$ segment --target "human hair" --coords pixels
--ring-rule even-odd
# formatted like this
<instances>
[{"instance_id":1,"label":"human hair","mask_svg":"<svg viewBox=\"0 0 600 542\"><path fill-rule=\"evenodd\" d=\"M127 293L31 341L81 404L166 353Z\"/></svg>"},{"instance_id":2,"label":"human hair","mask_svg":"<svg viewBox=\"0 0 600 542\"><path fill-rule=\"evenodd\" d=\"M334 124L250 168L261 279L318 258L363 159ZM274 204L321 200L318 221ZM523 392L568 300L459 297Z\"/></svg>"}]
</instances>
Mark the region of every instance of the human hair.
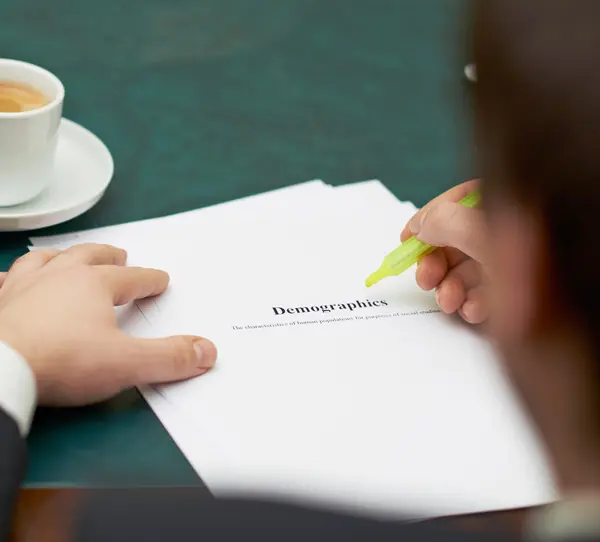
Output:
<instances>
[{"instance_id":1,"label":"human hair","mask_svg":"<svg viewBox=\"0 0 600 542\"><path fill-rule=\"evenodd\" d=\"M565 317L581 329L599 361L600 357L600 290L597 286L600 273L600 259L596 243L600 238L600 0L473 0L470 42L472 58L476 64L477 81L472 88L476 151L483 178L483 193L503 195L539 218L544 234L551 282L565 307ZM600 391L600 361L596 373Z\"/></svg>"}]
</instances>

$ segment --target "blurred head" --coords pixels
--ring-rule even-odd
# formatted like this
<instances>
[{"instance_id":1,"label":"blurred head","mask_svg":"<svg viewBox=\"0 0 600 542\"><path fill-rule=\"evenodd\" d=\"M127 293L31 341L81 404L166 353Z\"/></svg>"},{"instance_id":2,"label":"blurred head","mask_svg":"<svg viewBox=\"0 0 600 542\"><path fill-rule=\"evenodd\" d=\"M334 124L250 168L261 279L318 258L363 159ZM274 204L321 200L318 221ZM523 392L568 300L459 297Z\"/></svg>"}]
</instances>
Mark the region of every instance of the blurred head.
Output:
<instances>
[{"instance_id":1,"label":"blurred head","mask_svg":"<svg viewBox=\"0 0 600 542\"><path fill-rule=\"evenodd\" d=\"M596 282L600 274L600 63L600 2L596 0L473 0L472 56L477 66L477 82L473 87L475 149L483 179L482 192L490 229L489 257L491 306L490 333L505 362L510 375L545 440L563 488L600 485L600 294Z\"/></svg>"}]
</instances>

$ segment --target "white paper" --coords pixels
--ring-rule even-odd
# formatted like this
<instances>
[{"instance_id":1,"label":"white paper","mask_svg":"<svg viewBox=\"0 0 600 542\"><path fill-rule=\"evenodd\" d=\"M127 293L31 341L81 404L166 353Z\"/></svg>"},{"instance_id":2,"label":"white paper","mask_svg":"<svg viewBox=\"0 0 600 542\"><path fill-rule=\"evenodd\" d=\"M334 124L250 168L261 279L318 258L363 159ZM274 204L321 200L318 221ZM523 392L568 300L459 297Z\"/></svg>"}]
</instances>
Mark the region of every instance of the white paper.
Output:
<instances>
[{"instance_id":1,"label":"white paper","mask_svg":"<svg viewBox=\"0 0 600 542\"><path fill-rule=\"evenodd\" d=\"M123 224L52 236L39 237L35 236L31 238L32 244L37 247L52 247L84 242L98 242L107 243L111 239L118 240L138 235L145 239L152 235L166 234L170 235L179 234L207 217L218 217L222 220L230 215L234 219L240 211L245 216L251 215L258 216L266 210L284 213L310 202L308 198L318 196L322 199L331 188L320 180L313 180L263 193L199 209L184 212L164 217L160 217Z\"/></svg>"},{"instance_id":2,"label":"white paper","mask_svg":"<svg viewBox=\"0 0 600 542\"><path fill-rule=\"evenodd\" d=\"M363 280L398 241L399 233L415 208L398 202L380 184L373 182L332 190L318 189L300 205L298 201L283 212L265 205L259 216L247 206L194 221L194 233L182 233L175 219L151 242L139 233L95 232L93 239L122 245L129 250L131 264L167 268L173 282L163 297L145 301L122 315L125 327L134 334L144 336L190 333L208 336L218 344L220 355L216 369L200 378L144 391L146 398L213 493L260 492L316 501L373 515L426 517L542 504L555 498L544 454L484 340L437 311L433 297L415 287L413 270L366 290ZM78 236L78 243L91 238L87 234Z\"/></svg>"}]
</instances>

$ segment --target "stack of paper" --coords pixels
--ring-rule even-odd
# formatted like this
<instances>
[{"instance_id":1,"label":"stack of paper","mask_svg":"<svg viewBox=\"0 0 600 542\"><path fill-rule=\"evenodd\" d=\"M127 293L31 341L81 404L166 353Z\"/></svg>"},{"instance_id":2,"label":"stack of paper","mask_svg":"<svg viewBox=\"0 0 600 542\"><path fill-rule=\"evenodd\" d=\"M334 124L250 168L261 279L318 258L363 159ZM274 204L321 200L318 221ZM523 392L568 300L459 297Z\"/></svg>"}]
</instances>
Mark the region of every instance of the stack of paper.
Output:
<instances>
[{"instance_id":1,"label":"stack of paper","mask_svg":"<svg viewBox=\"0 0 600 542\"><path fill-rule=\"evenodd\" d=\"M438 312L433 296L415 286L414 271L366 289L364 279L399 242L399 232L415 211L413 204L398 201L379 181L371 181L333 188L317 180L261 195L177 215L55 237L31 239L35 247L63 247L82 242L110 243L129 250L129 264L163 268L172 275L169 290L159 298L140 302L119 312L123 328L137 336L152 337L186 333L209 337L219 346L219 362L213 371L194 380L142 390L146 399L209 488L217 495L246 492L305 499L373 515L425 517L535 505L551 501L556 496L544 454L488 346L475 332Z\"/></svg>"}]
</instances>

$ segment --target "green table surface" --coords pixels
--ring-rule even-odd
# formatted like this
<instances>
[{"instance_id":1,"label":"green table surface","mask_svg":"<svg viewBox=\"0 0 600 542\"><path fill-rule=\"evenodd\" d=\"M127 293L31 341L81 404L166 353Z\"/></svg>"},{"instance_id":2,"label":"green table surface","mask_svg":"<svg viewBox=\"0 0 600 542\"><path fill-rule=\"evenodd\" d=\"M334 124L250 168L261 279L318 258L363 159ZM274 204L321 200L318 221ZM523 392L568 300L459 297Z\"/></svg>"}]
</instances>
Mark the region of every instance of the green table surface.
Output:
<instances>
[{"instance_id":1,"label":"green table surface","mask_svg":"<svg viewBox=\"0 0 600 542\"><path fill-rule=\"evenodd\" d=\"M51 69L63 80L67 91L64 115L86 126L103 139L114 155L116 174L105 196L95 208L79 218L41 233L57 233L147 218L197 208L315 178L335 184L379 178L398 196L418 204L468 176L462 46L464 3L455 0L85 0L3 0L0 24L0 56L30 61ZM31 486L142 485L201 485L201 482L138 393L132 391L104 404L82 409L38 409L29 440L30 460L26 484ZM27 234L0 234L0 270L26 251Z\"/></svg>"}]
</instances>

